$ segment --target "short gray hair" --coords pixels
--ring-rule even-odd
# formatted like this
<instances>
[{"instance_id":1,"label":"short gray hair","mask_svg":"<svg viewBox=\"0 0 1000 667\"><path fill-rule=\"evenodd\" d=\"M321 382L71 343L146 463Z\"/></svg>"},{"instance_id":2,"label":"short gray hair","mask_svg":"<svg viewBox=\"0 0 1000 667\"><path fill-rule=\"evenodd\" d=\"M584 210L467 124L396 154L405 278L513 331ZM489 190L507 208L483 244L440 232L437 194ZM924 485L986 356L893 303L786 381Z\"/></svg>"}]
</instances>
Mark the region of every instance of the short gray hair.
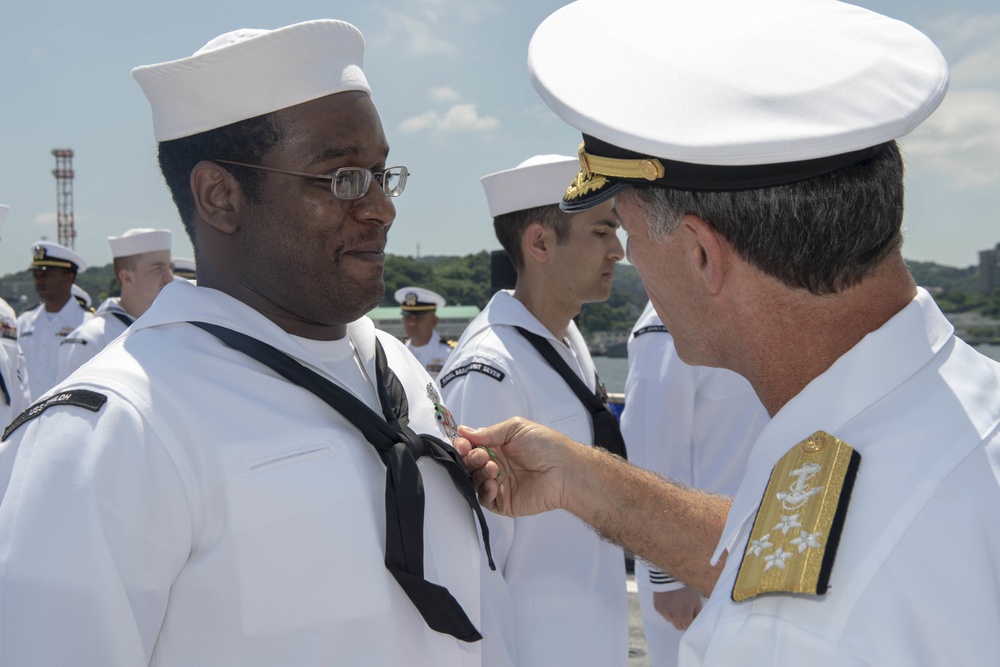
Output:
<instances>
[{"instance_id":1,"label":"short gray hair","mask_svg":"<svg viewBox=\"0 0 1000 667\"><path fill-rule=\"evenodd\" d=\"M790 184L744 190L719 192L676 190L654 185L635 185L618 197L630 197L646 211L650 237L655 243L674 232L684 215L691 214L704 220L721 234L744 260L790 287L806 289L817 295L836 293L860 283L887 257L902 248L903 184L903 162L897 145L893 140L871 158L838 171Z\"/></svg>"}]
</instances>

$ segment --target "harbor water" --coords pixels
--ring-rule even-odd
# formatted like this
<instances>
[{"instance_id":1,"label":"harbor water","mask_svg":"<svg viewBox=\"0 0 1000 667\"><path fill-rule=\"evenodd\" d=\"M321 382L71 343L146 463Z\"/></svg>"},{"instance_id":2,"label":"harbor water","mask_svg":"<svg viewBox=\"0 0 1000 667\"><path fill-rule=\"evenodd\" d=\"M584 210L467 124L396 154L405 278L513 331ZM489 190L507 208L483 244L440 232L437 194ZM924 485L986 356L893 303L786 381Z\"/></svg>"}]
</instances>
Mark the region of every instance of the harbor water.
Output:
<instances>
[{"instance_id":1,"label":"harbor water","mask_svg":"<svg viewBox=\"0 0 1000 667\"><path fill-rule=\"evenodd\" d=\"M596 370L609 393L623 393L628 370L627 358L600 356L593 357ZM983 344L974 348L983 354L995 360L1000 361L1000 345L994 344Z\"/></svg>"}]
</instances>

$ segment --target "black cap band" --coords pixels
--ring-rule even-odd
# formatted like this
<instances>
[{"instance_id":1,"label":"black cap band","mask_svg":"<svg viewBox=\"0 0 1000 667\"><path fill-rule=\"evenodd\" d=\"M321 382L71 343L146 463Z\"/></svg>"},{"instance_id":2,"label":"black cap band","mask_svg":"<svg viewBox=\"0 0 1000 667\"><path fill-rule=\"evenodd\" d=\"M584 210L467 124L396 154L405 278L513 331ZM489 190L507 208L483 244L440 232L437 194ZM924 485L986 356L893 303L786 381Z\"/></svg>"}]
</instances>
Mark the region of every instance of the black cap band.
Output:
<instances>
[{"instance_id":1,"label":"black cap band","mask_svg":"<svg viewBox=\"0 0 1000 667\"><path fill-rule=\"evenodd\" d=\"M644 184L684 190L705 191L730 191L751 189L793 183L838 170L859 163L872 157L885 147L886 143L847 153L807 160L772 164L729 166L698 164L652 157L621 148L584 134L584 141L580 148L582 165L590 155L597 158L597 165L588 163L568 190L560 206L563 211L574 212L587 209L606 201L622 190L628 184ZM644 166L655 165L656 176L603 174L600 170L601 157L616 160L633 161Z\"/></svg>"}]
</instances>

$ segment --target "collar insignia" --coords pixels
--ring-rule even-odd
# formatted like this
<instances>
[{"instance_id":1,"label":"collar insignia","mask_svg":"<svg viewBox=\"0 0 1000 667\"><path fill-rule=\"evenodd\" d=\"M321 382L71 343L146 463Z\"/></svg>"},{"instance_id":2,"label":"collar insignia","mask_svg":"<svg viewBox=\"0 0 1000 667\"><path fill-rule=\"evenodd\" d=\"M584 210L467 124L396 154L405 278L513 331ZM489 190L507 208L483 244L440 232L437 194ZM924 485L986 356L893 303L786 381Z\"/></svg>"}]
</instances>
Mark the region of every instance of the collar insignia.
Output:
<instances>
[{"instance_id":1,"label":"collar insignia","mask_svg":"<svg viewBox=\"0 0 1000 667\"><path fill-rule=\"evenodd\" d=\"M795 593L822 595L826 593L835 555L861 456L848 444L823 431L818 431L795 446L778 461L771 474L764 497L756 515L747 548L743 556L731 598L738 603L766 593Z\"/></svg>"}]
</instances>

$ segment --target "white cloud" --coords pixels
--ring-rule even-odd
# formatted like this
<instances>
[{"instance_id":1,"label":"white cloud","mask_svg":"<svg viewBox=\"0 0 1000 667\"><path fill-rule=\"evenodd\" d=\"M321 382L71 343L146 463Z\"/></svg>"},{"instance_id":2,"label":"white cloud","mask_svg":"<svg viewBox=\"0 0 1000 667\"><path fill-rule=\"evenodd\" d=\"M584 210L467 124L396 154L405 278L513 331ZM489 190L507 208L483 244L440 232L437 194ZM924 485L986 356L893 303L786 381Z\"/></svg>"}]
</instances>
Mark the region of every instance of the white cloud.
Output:
<instances>
[{"instance_id":1,"label":"white cloud","mask_svg":"<svg viewBox=\"0 0 1000 667\"><path fill-rule=\"evenodd\" d=\"M401 48L407 55L416 56L432 54L454 55L458 52L457 46L442 35L460 35L468 34L467 28L458 26L480 23L489 15L499 12L502 6L491 0L478 0L471 2L464 0L410 0L407 12L380 6L375 7L386 19L384 29L374 37L379 42L392 44L397 48Z\"/></svg>"},{"instance_id":2,"label":"white cloud","mask_svg":"<svg viewBox=\"0 0 1000 667\"><path fill-rule=\"evenodd\" d=\"M446 112L441 120L441 130L470 130L479 131L496 129L499 125L499 120L491 116L479 116L475 104L456 104Z\"/></svg>"},{"instance_id":3,"label":"white cloud","mask_svg":"<svg viewBox=\"0 0 1000 667\"><path fill-rule=\"evenodd\" d=\"M461 96L457 91L447 86L443 86L439 87L430 88L429 95L433 101L440 102L453 102L458 100Z\"/></svg>"},{"instance_id":4,"label":"white cloud","mask_svg":"<svg viewBox=\"0 0 1000 667\"><path fill-rule=\"evenodd\" d=\"M386 25L379 37L380 41L403 46L404 51L409 55L415 56L439 53L449 55L456 53L455 46L438 35L442 32L435 26L402 13L383 9L382 13L386 18Z\"/></svg>"},{"instance_id":5,"label":"white cloud","mask_svg":"<svg viewBox=\"0 0 1000 667\"><path fill-rule=\"evenodd\" d=\"M499 128L500 122L497 118L490 116L480 116L474 104L455 104L442 114L435 111L428 111L420 115L404 120L399 127L401 132L412 133L422 131L430 131L436 134L442 134L454 132L486 132Z\"/></svg>"},{"instance_id":6,"label":"white cloud","mask_svg":"<svg viewBox=\"0 0 1000 667\"><path fill-rule=\"evenodd\" d=\"M431 129L435 127L439 121L439 115L434 111L428 111L420 115L412 117L403 121L399 127L400 131L406 133L413 133Z\"/></svg>"},{"instance_id":7,"label":"white cloud","mask_svg":"<svg viewBox=\"0 0 1000 667\"><path fill-rule=\"evenodd\" d=\"M944 16L932 24L930 32L935 34L935 42L944 48L961 47L978 41L1000 32L1000 13L980 14L952 13Z\"/></svg>"},{"instance_id":8,"label":"white cloud","mask_svg":"<svg viewBox=\"0 0 1000 667\"><path fill-rule=\"evenodd\" d=\"M1000 91L980 89L964 90L953 88L937 111L914 132L902 140L905 155L924 168L938 170L957 188L990 188L1000 185L1000 163L997 159L1000 149Z\"/></svg>"},{"instance_id":9,"label":"white cloud","mask_svg":"<svg viewBox=\"0 0 1000 667\"><path fill-rule=\"evenodd\" d=\"M963 86L984 85L996 87L1000 84L1000 30L998 30L996 37L972 50L969 54L956 61L950 68L953 85Z\"/></svg>"},{"instance_id":10,"label":"white cloud","mask_svg":"<svg viewBox=\"0 0 1000 667\"><path fill-rule=\"evenodd\" d=\"M32 223L38 226L55 226L57 222L57 212L46 212L34 216Z\"/></svg>"},{"instance_id":11,"label":"white cloud","mask_svg":"<svg viewBox=\"0 0 1000 667\"><path fill-rule=\"evenodd\" d=\"M466 0L411 0L411 4L428 22L437 23L455 17L466 23L476 23L482 21L487 16L499 12L501 6L491 0L477 0L473 3Z\"/></svg>"},{"instance_id":12,"label":"white cloud","mask_svg":"<svg viewBox=\"0 0 1000 667\"><path fill-rule=\"evenodd\" d=\"M933 24L935 39L945 52L950 68L950 83L949 90L940 108L909 136L901 140L907 158L911 158L915 169L935 171L952 186L961 189L992 189L1000 184L1000 111L1000 13L982 14L951 13Z\"/></svg>"}]
</instances>

